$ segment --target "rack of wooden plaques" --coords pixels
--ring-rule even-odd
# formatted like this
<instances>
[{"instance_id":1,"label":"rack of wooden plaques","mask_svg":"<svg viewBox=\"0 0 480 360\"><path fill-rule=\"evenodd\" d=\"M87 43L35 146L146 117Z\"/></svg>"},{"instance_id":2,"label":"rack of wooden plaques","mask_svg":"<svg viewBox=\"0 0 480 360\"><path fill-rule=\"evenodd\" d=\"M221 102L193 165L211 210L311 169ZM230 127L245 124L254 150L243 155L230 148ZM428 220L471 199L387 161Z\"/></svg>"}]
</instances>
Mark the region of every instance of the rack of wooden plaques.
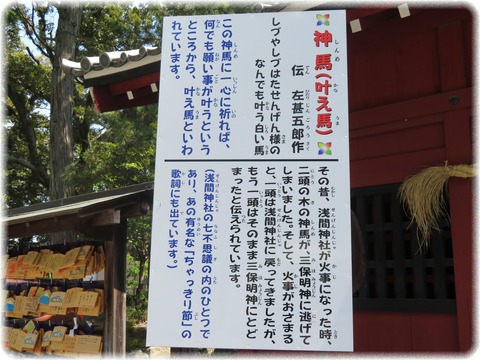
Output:
<instances>
[{"instance_id":1,"label":"rack of wooden plaques","mask_svg":"<svg viewBox=\"0 0 480 360\"><path fill-rule=\"evenodd\" d=\"M103 330L104 296L103 281L97 280L105 265L104 247L99 243L89 242L30 250L23 254L5 254L3 259L5 272L4 292L3 296L4 304L4 342L3 346L6 352L18 352L38 354L49 354L62 356L73 355L87 356L102 353L103 339Z\"/></svg>"}]
</instances>

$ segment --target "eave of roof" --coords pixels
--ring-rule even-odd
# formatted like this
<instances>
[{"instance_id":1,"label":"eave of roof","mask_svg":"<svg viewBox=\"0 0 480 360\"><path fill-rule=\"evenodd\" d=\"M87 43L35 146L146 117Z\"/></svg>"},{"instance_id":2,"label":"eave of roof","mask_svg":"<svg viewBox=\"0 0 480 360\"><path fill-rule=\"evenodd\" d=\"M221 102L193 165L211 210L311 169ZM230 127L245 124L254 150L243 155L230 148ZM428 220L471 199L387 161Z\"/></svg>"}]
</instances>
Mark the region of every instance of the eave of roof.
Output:
<instances>
[{"instance_id":1,"label":"eave of roof","mask_svg":"<svg viewBox=\"0 0 480 360\"><path fill-rule=\"evenodd\" d=\"M153 202L153 182L149 182L117 189L66 198L53 201L9 210L6 218L2 219L7 228L8 237L11 238L36 235L59 231L74 230L82 234L94 228L93 235L102 225L113 224L111 219L106 216L111 213L112 217L117 213L118 219L136 216L147 213Z\"/></svg>"},{"instance_id":2,"label":"eave of roof","mask_svg":"<svg viewBox=\"0 0 480 360\"><path fill-rule=\"evenodd\" d=\"M18 215L27 214L41 210L42 210L75 204L82 202L93 200L104 200L110 197L114 197L118 195L122 195L149 190L153 190L154 186L154 181L132 185L121 188L102 191L60 199L47 202L17 208L9 209L7 212L7 221Z\"/></svg>"},{"instance_id":3,"label":"eave of roof","mask_svg":"<svg viewBox=\"0 0 480 360\"><path fill-rule=\"evenodd\" d=\"M65 72L83 80L87 80L115 74L142 67L147 65L159 63L161 58L161 46L151 47L142 46L141 48L132 50L107 52L104 53L99 56L87 57L82 58L79 63L66 59L62 59L62 67Z\"/></svg>"},{"instance_id":4,"label":"eave of roof","mask_svg":"<svg viewBox=\"0 0 480 360\"><path fill-rule=\"evenodd\" d=\"M133 194L136 194L142 191L136 191L129 193L94 199L76 202L71 204L37 210L13 216L7 218L6 223L8 225L12 225L24 222L29 222L53 217L64 216L62 215L79 214L83 210L88 210L91 206L109 203L113 200L124 198Z\"/></svg>"}]
</instances>

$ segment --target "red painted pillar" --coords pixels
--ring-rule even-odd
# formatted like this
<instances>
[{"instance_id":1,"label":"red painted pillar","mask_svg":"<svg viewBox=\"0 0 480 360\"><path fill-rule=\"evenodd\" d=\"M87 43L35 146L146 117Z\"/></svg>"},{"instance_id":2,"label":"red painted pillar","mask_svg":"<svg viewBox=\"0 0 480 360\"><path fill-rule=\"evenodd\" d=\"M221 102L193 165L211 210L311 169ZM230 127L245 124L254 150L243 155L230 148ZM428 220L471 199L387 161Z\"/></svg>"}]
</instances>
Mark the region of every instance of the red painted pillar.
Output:
<instances>
[{"instance_id":1,"label":"red painted pillar","mask_svg":"<svg viewBox=\"0 0 480 360\"><path fill-rule=\"evenodd\" d=\"M473 180L469 179L451 178L449 182L450 209L454 262L455 285L457 310L458 332L460 351L467 351L471 350L473 343L473 252Z\"/></svg>"},{"instance_id":2,"label":"red painted pillar","mask_svg":"<svg viewBox=\"0 0 480 360\"><path fill-rule=\"evenodd\" d=\"M473 219L474 215L473 204L474 179L450 177L449 184L450 217L454 263L455 289L456 293L459 351L470 351L473 344L473 274L474 238ZM473 160L472 141L473 134L471 120L471 108L467 108L445 113L445 121L446 159L451 165L472 164Z\"/></svg>"}]
</instances>

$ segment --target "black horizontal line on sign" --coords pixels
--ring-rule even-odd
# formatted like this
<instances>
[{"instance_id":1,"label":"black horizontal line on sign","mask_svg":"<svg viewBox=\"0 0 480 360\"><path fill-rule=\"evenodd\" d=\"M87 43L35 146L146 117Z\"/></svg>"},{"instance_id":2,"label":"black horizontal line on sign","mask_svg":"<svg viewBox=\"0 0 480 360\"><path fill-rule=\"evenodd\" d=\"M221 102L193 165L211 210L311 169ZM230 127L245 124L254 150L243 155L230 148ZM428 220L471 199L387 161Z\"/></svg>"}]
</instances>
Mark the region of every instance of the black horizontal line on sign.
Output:
<instances>
[{"instance_id":1,"label":"black horizontal line on sign","mask_svg":"<svg viewBox=\"0 0 480 360\"><path fill-rule=\"evenodd\" d=\"M164 162L338 162L340 159L253 159L248 159L164 159Z\"/></svg>"}]
</instances>

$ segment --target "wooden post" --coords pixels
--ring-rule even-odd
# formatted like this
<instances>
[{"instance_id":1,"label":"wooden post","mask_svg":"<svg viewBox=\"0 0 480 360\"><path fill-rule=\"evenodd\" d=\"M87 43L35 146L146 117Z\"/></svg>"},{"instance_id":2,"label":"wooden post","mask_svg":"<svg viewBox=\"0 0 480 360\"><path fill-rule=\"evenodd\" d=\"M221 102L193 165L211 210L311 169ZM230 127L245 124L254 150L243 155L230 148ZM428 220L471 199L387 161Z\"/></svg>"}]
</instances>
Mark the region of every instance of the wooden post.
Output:
<instances>
[{"instance_id":1,"label":"wooden post","mask_svg":"<svg viewBox=\"0 0 480 360\"><path fill-rule=\"evenodd\" d=\"M104 353L108 356L125 357L126 349L126 258L127 252L126 248L127 240L127 219L122 219L120 224L112 226L112 240L105 242L106 265L105 268L105 311L104 334Z\"/></svg>"},{"instance_id":2,"label":"wooden post","mask_svg":"<svg viewBox=\"0 0 480 360\"><path fill-rule=\"evenodd\" d=\"M457 309L459 351L468 352L472 350L473 342L473 321L474 317L473 306L473 239L473 195L472 188L473 184L470 179L450 179L449 185L451 226L453 243L454 265L455 285Z\"/></svg>"},{"instance_id":3,"label":"wooden post","mask_svg":"<svg viewBox=\"0 0 480 360\"><path fill-rule=\"evenodd\" d=\"M471 351L473 344L473 274L474 234L473 221L474 217L473 200L473 179L450 178L449 183L450 217L454 262L455 290L456 295L459 350L464 352ZM472 139L471 109L467 108L445 114L445 132L447 155L447 159L451 165L464 164L471 164L473 160Z\"/></svg>"}]
</instances>

